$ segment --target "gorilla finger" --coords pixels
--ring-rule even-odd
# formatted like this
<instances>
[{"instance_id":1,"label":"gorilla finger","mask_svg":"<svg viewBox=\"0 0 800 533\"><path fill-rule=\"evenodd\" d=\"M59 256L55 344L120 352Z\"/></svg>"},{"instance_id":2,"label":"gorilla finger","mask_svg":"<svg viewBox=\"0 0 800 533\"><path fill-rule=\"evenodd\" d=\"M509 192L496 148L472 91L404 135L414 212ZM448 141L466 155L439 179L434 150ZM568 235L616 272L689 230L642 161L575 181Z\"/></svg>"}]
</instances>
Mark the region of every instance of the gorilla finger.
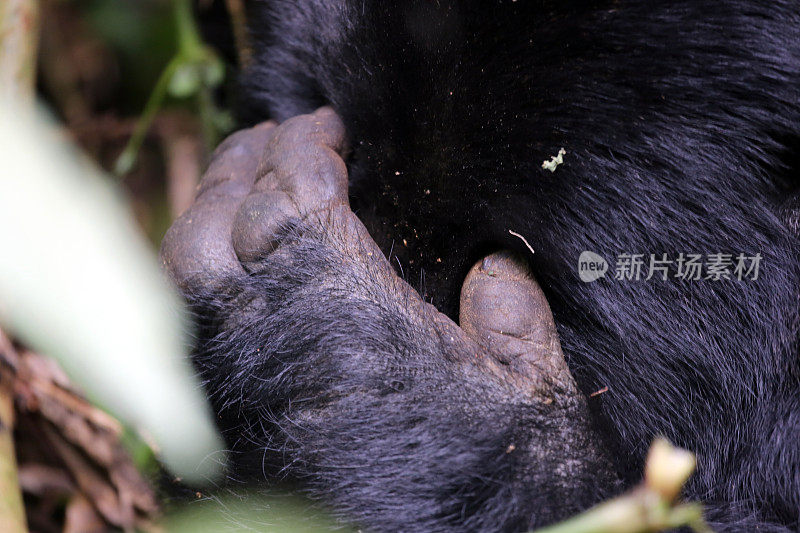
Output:
<instances>
[{"instance_id":1,"label":"gorilla finger","mask_svg":"<svg viewBox=\"0 0 800 533\"><path fill-rule=\"evenodd\" d=\"M236 132L223 141L215 151L211 158L210 164L201 181L198 188L197 199L207 194L243 197L249 193L258 174L259 165L264 148L273 134L276 124L272 121L268 121L247 129Z\"/></svg>"},{"instance_id":2,"label":"gorilla finger","mask_svg":"<svg viewBox=\"0 0 800 533\"><path fill-rule=\"evenodd\" d=\"M343 123L337 113L330 107L325 106L318 109L312 113L292 117L281 124L280 130L277 134L278 142L290 145L295 145L299 142L309 142L327 146L342 156L347 148L346 132Z\"/></svg>"},{"instance_id":3,"label":"gorilla finger","mask_svg":"<svg viewBox=\"0 0 800 533\"><path fill-rule=\"evenodd\" d=\"M240 198L224 196L220 197L203 196L174 222L167 232L162 242L160 253L162 264L172 279L182 291L190 293L200 293L204 291L216 289L221 280L230 275L242 273L242 268L235 255L231 241L231 229L236 211L241 202Z\"/></svg>"},{"instance_id":4,"label":"gorilla finger","mask_svg":"<svg viewBox=\"0 0 800 533\"><path fill-rule=\"evenodd\" d=\"M286 121L276 129L265 150L254 190L258 191L281 190L289 194L299 207L302 215L327 206L340 205L349 205L347 171L346 166L341 156L346 144L344 126L338 116L329 108L322 108L311 114L295 117Z\"/></svg>"},{"instance_id":5,"label":"gorilla finger","mask_svg":"<svg viewBox=\"0 0 800 533\"><path fill-rule=\"evenodd\" d=\"M526 263L512 252L504 251L488 256L474 266L469 272L462 288L460 306L460 326L473 340L486 349L496 358L524 377L527 387L531 382L537 391L549 393L555 388L568 393L577 393L577 389L564 358L551 312L543 292L536 282Z\"/></svg>"},{"instance_id":6,"label":"gorilla finger","mask_svg":"<svg viewBox=\"0 0 800 533\"><path fill-rule=\"evenodd\" d=\"M281 228L292 217L307 219L312 214L322 217L314 221L318 226L327 227L326 220L334 208L343 207L349 210L347 168L337 150L342 150L345 142L343 124L332 110L324 108L312 114L292 118L275 128L264 150L258 179L249 195L238 210L233 223L232 233L234 250L239 260L244 264L256 261L277 248Z\"/></svg>"},{"instance_id":7,"label":"gorilla finger","mask_svg":"<svg viewBox=\"0 0 800 533\"><path fill-rule=\"evenodd\" d=\"M243 263L253 262L274 250L278 245L277 237L282 226L291 218L299 215L296 205L285 192L281 191L256 192L247 197L236 213L233 225L232 237L233 247L238 258Z\"/></svg>"},{"instance_id":8,"label":"gorilla finger","mask_svg":"<svg viewBox=\"0 0 800 533\"><path fill-rule=\"evenodd\" d=\"M232 274L238 274L242 272L231 242L231 232L235 215L242 200L250 191L256 176L260 156L274 128L274 123L267 122L250 129L237 132L226 139L215 152L209 167L202 178L195 203L175 221L162 242L160 256L164 267L178 287L185 291L213 290L220 280Z\"/></svg>"}]
</instances>

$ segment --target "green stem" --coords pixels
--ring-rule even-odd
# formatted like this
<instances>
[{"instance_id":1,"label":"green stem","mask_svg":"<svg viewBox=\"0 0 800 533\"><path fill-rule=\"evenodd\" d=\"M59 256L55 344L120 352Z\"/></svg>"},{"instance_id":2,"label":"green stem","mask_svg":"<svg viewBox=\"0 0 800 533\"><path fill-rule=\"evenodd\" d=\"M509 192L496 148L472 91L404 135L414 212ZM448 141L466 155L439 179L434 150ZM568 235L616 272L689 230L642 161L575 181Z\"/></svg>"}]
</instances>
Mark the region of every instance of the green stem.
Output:
<instances>
[{"instance_id":1,"label":"green stem","mask_svg":"<svg viewBox=\"0 0 800 533\"><path fill-rule=\"evenodd\" d=\"M703 510L701 505L696 503L681 504L673 507L656 493L646 488L639 488L630 493L601 504L581 514L555 525L536 530L534 533L647 533L688 526L700 533L707 533L711 531L703 520Z\"/></svg>"},{"instance_id":2,"label":"green stem","mask_svg":"<svg viewBox=\"0 0 800 533\"><path fill-rule=\"evenodd\" d=\"M182 62L181 58L177 56L170 61L162 72L146 104L143 112L127 145L115 163L114 172L117 176L121 176L130 171L133 166L146 134L150 127L167 94L170 82L175 72Z\"/></svg>"},{"instance_id":3,"label":"green stem","mask_svg":"<svg viewBox=\"0 0 800 533\"><path fill-rule=\"evenodd\" d=\"M179 54L186 58L198 56L202 53L203 45L199 30L196 23L192 7L191 0L173 0L175 22L177 27Z\"/></svg>"},{"instance_id":4,"label":"green stem","mask_svg":"<svg viewBox=\"0 0 800 533\"><path fill-rule=\"evenodd\" d=\"M178 50L162 72L146 104L142 114L128 143L116 162L114 168L114 173L118 176L122 176L131 170L134 165L145 136L162 105L168 93L170 83L175 73L182 65L201 60L206 52L194 16L191 0L173 0L173 13L178 39Z\"/></svg>"},{"instance_id":5,"label":"green stem","mask_svg":"<svg viewBox=\"0 0 800 533\"><path fill-rule=\"evenodd\" d=\"M697 533L713 533L713 531L706 523L703 516L703 507L698 503L687 503L675 507L671 510L668 521L669 528L677 528L685 525L688 526Z\"/></svg>"},{"instance_id":6,"label":"green stem","mask_svg":"<svg viewBox=\"0 0 800 533\"><path fill-rule=\"evenodd\" d=\"M648 514L647 505L643 493L637 491L632 494L621 497L599 505L577 516L555 525L536 530L535 533L635 533L647 530Z\"/></svg>"}]
</instances>

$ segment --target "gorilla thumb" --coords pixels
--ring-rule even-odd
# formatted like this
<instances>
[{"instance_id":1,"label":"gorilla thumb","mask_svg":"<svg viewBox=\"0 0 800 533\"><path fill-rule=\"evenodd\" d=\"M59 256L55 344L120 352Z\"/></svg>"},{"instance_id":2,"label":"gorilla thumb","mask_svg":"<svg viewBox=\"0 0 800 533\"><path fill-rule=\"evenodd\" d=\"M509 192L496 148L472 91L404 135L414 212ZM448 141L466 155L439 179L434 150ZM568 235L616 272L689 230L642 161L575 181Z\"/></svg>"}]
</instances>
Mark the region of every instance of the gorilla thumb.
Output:
<instances>
[{"instance_id":1,"label":"gorilla thumb","mask_svg":"<svg viewBox=\"0 0 800 533\"><path fill-rule=\"evenodd\" d=\"M467 335L484 348L501 363L525 377L524 381L533 385L535 394L549 397L554 390L571 395L577 393L577 388L565 361L551 312L545 296L523 259L510 251L502 251L488 256L474 265L467 276L462 289L460 303L460 325Z\"/></svg>"}]
</instances>

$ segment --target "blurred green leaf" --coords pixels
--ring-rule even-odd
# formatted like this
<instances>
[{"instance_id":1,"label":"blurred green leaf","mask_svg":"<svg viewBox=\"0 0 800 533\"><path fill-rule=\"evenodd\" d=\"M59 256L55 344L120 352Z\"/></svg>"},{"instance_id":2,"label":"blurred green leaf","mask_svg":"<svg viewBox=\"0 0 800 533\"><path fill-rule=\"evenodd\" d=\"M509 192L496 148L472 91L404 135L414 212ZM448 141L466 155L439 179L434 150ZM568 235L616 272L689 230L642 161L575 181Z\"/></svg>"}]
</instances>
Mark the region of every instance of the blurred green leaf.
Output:
<instances>
[{"instance_id":1,"label":"blurred green leaf","mask_svg":"<svg viewBox=\"0 0 800 533\"><path fill-rule=\"evenodd\" d=\"M210 50L208 56L203 68L203 78L206 85L211 88L216 88L224 81L225 73L225 68L223 63L216 53Z\"/></svg>"},{"instance_id":2,"label":"blurred green leaf","mask_svg":"<svg viewBox=\"0 0 800 533\"><path fill-rule=\"evenodd\" d=\"M57 138L54 130L0 103L0 318L19 338L38 351L57 358L71 377L96 399L122 419L153 436L165 461L185 478L201 482L218 472L225 457L203 396L187 360L182 332L186 329L179 300L165 279L117 191L111 189L98 170Z\"/></svg>"},{"instance_id":3,"label":"blurred green leaf","mask_svg":"<svg viewBox=\"0 0 800 533\"><path fill-rule=\"evenodd\" d=\"M163 525L165 530L170 533L216 533L246 531L268 533L302 533L347 532L352 530L339 525L306 502L297 498L274 494L266 497L246 493L224 498L209 498L194 502L178 513L168 516Z\"/></svg>"},{"instance_id":4,"label":"blurred green leaf","mask_svg":"<svg viewBox=\"0 0 800 533\"><path fill-rule=\"evenodd\" d=\"M202 82L201 77L201 72L197 65L193 63L183 63L176 68L170 80L168 88L169 94L175 97L182 98L188 97L195 94L199 91Z\"/></svg>"}]
</instances>

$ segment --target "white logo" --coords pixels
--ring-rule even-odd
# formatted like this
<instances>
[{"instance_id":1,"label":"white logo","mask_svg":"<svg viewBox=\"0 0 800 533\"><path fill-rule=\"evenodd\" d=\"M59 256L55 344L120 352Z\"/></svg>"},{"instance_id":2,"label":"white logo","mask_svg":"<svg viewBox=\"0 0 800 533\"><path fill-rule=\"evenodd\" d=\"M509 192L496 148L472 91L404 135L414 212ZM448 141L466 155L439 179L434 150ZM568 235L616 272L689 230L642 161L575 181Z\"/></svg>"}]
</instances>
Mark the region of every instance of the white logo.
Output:
<instances>
[{"instance_id":1,"label":"white logo","mask_svg":"<svg viewBox=\"0 0 800 533\"><path fill-rule=\"evenodd\" d=\"M578 262L578 270L579 276L582 281L587 283L592 282L604 277L606 272L608 271L608 264L604 258L597 254L589 251L585 251L580 254Z\"/></svg>"}]
</instances>

